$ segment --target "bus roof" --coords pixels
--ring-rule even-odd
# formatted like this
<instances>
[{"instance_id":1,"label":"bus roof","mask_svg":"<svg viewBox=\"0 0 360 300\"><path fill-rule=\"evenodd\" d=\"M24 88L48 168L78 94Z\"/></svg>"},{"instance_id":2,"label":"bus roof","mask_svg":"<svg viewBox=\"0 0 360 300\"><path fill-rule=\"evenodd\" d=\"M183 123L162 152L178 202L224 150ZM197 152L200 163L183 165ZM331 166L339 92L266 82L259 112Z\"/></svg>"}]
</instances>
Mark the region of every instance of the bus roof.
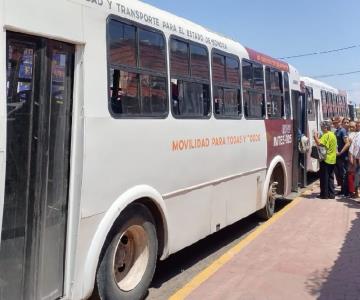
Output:
<instances>
[{"instance_id":1,"label":"bus roof","mask_svg":"<svg viewBox=\"0 0 360 300\"><path fill-rule=\"evenodd\" d=\"M302 81L306 84L304 85L314 88L316 88L328 91L339 94L339 90L332 86L324 82L320 81L319 80L304 76L301 76L300 79Z\"/></svg>"}]
</instances>

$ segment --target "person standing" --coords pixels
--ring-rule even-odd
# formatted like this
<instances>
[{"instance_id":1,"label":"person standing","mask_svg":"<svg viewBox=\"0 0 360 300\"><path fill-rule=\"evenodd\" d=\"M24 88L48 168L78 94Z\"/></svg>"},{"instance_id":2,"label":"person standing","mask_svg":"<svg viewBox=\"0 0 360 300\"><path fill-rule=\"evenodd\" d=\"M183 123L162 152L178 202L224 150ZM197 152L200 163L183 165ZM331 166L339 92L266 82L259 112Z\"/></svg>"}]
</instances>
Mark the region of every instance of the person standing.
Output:
<instances>
[{"instance_id":1,"label":"person standing","mask_svg":"<svg viewBox=\"0 0 360 300\"><path fill-rule=\"evenodd\" d=\"M354 176L355 194L353 195L355 198L359 198L360 175L360 174L360 121L356 122L356 135L352 138L352 142L350 147L349 150L349 162L350 166L352 166L355 173Z\"/></svg>"},{"instance_id":2,"label":"person standing","mask_svg":"<svg viewBox=\"0 0 360 300\"><path fill-rule=\"evenodd\" d=\"M348 150L350 146L350 142L348 136L347 130L343 127L348 127L349 123L349 119L345 118L336 117L333 122L335 129L335 133L337 141L337 156L335 169L335 173L338 185L341 186L341 190L339 194L343 195L348 196L349 192L348 191L348 181L347 177L348 167Z\"/></svg>"},{"instance_id":3,"label":"person standing","mask_svg":"<svg viewBox=\"0 0 360 300\"><path fill-rule=\"evenodd\" d=\"M320 124L323 134L320 139L318 132L314 132L314 140L318 147L325 147L326 151L326 156L324 161L320 161L320 199L335 199L334 172L334 168L336 163L337 157L337 139L335 135L331 130L331 122L327 121L324 121Z\"/></svg>"},{"instance_id":4,"label":"person standing","mask_svg":"<svg viewBox=\"0 0 360 300\"><path fill-rule=\"evenodd\" d=\"M348 153L348 169L347 173L348 183L348 190L349 194L351 197L355 197L356 195L355 180L356 166L355 161L352 157L350 150L352 149L355 138L358 134L356 130L356 124L354 121L350 121L348 131L348 136L350 144L350 147Z\"/></svg>"},{"instance_id":5,"label":"person standing","mask_svg":"<svg viewBox=\"0 0 360 300\"><path fill-rule=\"evenodd\" d=\"M349 126L348 133L348 137L351 145L352 141L358 132L356 128L356 122L352 121L350 121Z\"/></svg>"}]
</instances>

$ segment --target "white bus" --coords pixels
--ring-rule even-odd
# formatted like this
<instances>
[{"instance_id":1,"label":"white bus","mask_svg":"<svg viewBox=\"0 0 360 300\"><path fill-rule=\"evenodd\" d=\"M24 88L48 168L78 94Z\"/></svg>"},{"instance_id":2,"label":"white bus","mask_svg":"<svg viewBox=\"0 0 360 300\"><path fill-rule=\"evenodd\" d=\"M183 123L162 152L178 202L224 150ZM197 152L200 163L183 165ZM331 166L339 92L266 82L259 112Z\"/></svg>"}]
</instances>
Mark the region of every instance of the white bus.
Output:
<instances>
[{"instance_id":1,"label":"white bus","mask_svg":"<svg viewBox=\"0 0 360 300\"><path fill-rule=\"evenodd\" d=\"M266 219L274 213L275 193L286 196L297 183L293 176L294 135L292 104L300 95L300 78L297 70L285 63L244 47L240 44L193 23L138 1L94 0L0 0L0 25L2 29L0 48L0 218L0 300L59 299L87 299L97 285L101 299L138 299L143 297L151 281L157 261L257 211Z\"/></svg>"},{"instance_id":2,"label":"white bus","mask_svg":"<svg viewBox=\"0 0 360 300\"><path fill-rule=\"evenodd\" d=\"M346 92L337 89L325 83L315 79L307 77L301 77L302 91L303 92L306 105L307 119L306 135L310 137L311 146L316 144L313 138L313 131L320 131L320 122L338 116L349 117ZM319 169L319 165L318 160L311 158L310 153L308 151L307 156L306 164L308 172L317 172Z\"/></svg>"}]
</instances>

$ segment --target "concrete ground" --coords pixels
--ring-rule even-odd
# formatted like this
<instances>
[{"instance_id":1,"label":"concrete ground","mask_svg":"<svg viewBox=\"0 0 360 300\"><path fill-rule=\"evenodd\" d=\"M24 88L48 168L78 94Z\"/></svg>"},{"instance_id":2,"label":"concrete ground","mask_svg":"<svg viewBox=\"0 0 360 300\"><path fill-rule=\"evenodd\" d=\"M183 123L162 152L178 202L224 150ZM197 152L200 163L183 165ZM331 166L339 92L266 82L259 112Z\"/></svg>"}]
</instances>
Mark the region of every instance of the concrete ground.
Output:
<instances>
[{"instance_id":1,"label":"concrete ground","mask_svg":"<svg viewBox=\"0 0 360 300\"><path fill-rule=\"evenodd\" d=\"M260 300L268 299L272 300L279 299L318 299L323 300L360 299L360 203L352 199L338 198L334 200L323 200L315 198L318 193L318 186L311 193L299 199L295 205L268 227L224 264L213 274L203 281L195 277L189 284L177 293L173 299L181 299L184 294L186 299L219 299L223 300L232 299ZM214 268L214 264L222 264L215 261L208 269ZM205 270L202 275L209 271Z\"/></svg>"}]
</instances>

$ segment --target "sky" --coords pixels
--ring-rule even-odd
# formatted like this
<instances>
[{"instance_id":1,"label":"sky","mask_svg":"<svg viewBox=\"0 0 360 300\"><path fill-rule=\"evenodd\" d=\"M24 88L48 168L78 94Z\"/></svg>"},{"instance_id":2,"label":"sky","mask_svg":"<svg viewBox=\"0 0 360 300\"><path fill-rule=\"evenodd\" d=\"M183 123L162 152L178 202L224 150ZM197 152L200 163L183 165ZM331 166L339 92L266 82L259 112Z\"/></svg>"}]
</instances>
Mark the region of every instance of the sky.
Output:
<instances>
[{"instance_id":1,"label":"sky","mask_svg":"<svg viewBox=\"0 0 360 300\"><path fill-rule=\"evenodd\" d=\"M360 0L253 0L249 1L235 0L208 1L204 0L142 0L145 2L172 13L185 18L231 38L239 42L243 45L277 58L343 48L356 45L357 47L348 50L319 55L288 59L287 61L298 69L302 75L311 77L316 76L360 71ZM339 89L347 90L350 100L360 105L360 72L350 75L336 76L317 79L327 83Z\"/></svg>"}]
</instances>

